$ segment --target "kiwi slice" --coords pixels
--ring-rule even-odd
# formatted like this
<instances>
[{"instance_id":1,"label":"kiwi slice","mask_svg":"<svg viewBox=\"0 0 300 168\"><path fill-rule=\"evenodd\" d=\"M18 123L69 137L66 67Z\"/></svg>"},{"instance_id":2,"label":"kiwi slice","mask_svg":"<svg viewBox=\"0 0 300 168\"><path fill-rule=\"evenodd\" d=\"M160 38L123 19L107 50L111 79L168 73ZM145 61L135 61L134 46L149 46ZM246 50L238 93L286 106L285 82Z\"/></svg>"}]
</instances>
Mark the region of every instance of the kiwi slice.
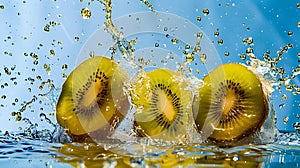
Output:
<instances>
[{"instance_id":1,"label":"kiwi slice","mask_svg":"<svg viewBox=\"0 0 300 168\"><path fill-rule=\"evenodd\" d=\"M152 138L158 139L171 140L182 139L186 133L186 129L188 124L189 114L192 116L191 107L191 92L185 89L187 85L181 73L162 68L163 69L157 69L147 73L141 72L138 76L133 85L133 89L131 93L132 101L137 110L134 116L134 120L135 130L139 136L148 136Z\"/></svg>"},{"instance_id":2,"label":"kiwi slice","mask_svg":"<svg viewBox=\"0 0 300 168\"><path fill-rule=\"evenodd\" d=\"M195 122L200 133L205 137L217 141L233 141L241 139L250 135L256 132L260 129L267 117L269 109L268 104L268 96L264 92L263 86L260 78L244 65L230 63L232 64L225 64L218 67L212 71L203 79L204 85L199 90L199 96L194 99L193 110Z\"/></svg>"},{"instance_id":3,"label":"kiwi slice","mask_svg":"<svg viewBox=\"0 0 300 168\"><path fill-rule=\"evenodd\" d=\"M111 128L116 126L124 117L129 107L129 103L125 94L123 93L122 84L128 77L126 73L120 69L116 63L110 59L102 56L96 56L85 61L79 65L76 69L72 71L63 85L56 109L57 110L56 117L59 124L63 127L67 129L73 140L78 141L85 140L92 136L99 136L97 138L104 138L112 130Z\"/></svg>"}]
</instances>

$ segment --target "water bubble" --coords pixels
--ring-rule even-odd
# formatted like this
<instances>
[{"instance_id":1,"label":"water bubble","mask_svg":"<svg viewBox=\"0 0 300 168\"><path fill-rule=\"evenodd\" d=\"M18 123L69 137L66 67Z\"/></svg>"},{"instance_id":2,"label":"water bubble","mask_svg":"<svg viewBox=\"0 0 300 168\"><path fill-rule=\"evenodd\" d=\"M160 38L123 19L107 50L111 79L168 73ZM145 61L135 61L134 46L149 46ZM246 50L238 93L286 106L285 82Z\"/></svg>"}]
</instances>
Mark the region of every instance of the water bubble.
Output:
<instances>
[{"instance_id":1,"label":"water bubble","mask_svg":"<svg viewBox=\"0 0 300 168\"><path fill-rule=\"evenodd\" d=\"M206 17L209 13L209 9L205 8L204 10L203 8L203 13Z\"/></svg>"},{"instance_id":2,"label":"water bubble","mask_svg":"<svg viewBox=\"0 0 300 168\"><path fill-rule=\"evenodd\" d=\"M298 28L300 28L300 22L299 20L297 24Z\"/></svg>"},{"instance_id":3,"label":"water bubble","mask_svg":"<svg viewBox=\"0 0 300 168\"><path fill-rule=\"evenodd\" d=\"M85 19L89 19L91 17L91 13L90 9L86 8L84 8L81 10L81 14L84 20Z\"/></svg>"},{"instance_id":4,"label":"water bubble","mask_svg":"<svg viewBox=\"0 0 300 168\"><path fill-rule=\"evenodd\" d=\"M159 43L155 43L155 47L159 47Z\"/></svg>"},{"instance_id":5,"label":"water bubble","mask_svg":"<svg viewBox=\"0 0 300 168\"><path fill-rule=\"evenodd\" d=\"M75 36L77 37L74 37L75 42L76 41L79 41L79 37Z\"/></svg>"},{"instance_id":6,"label":"water bubble","mask_svg":"<svg viewBox=\"0 0 300 168\"><path fill-rule=\"evenodd\" d=\"M293 36L293 32L292 31L288 31L288 36Z\"/></svg>"},{"instance_id":7,"label":"water bubble","mask_svg":"<svg viewBox=\"0 0 300 168\"><path fill-rule=\"evenodd\" d=\"M300 8L300 3L298 3L296 4L297 8Z\"/></svg>"},{"instance_id":8,"label":"water bubble","mask_svg":"<svg viewBox=\"0 0 300 168\"><path fill-rule=\"evenodd\" d=\"M4 9L5 8L3 4L0 4L0 9Z\"/></svg>"}]
</instances>

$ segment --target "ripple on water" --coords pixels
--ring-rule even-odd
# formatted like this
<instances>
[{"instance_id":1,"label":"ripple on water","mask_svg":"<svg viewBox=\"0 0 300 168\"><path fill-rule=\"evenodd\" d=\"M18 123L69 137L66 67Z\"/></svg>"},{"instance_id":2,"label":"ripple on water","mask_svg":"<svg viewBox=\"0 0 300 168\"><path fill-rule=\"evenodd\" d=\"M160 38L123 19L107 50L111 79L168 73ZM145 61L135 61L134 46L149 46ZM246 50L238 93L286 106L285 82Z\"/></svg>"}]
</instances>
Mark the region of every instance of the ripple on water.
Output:
<instances>
[{"instance_id":1,"label":"ripple on water","mask_svg":"<svg viewBox=\"0 0 300 168\"><path fill-rule=\"evenodd\" d=\"M48 165L57 164L64 164L76 167L81 164L89 167L114 165L138 167L143 166L220 166L238 166L244 164L251 166L271 166L277 163L288 165L295 166L300 158L300 143L293 133L288 134L281 134L277 137L282 138L278 140L273 144L244 145L225 147L219 147L214 145L202 144L175 144L170 144L156 143L132 142L124 143L113 141L108 141L102 144L84 143L70 143L64 144L47 142L47 141L27 139L24 135L12 134L9 136L0 135L0 162L11 160L16 160L20 162L26 162L30 163L37 159L44 164L48 162ZM290 144L286 144L285 140L288 136L296 138L291 140Z\"/></svg>"}]
</instances>

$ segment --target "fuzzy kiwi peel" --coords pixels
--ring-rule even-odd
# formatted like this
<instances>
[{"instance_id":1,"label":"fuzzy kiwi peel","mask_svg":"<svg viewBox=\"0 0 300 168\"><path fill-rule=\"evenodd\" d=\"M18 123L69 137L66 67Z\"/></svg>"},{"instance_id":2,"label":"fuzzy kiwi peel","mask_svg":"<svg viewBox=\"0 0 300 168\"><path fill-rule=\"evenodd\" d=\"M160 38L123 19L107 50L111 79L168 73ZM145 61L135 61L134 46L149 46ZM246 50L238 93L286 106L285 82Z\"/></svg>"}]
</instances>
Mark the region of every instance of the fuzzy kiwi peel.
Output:
<instances>
[{"instance_id":1,"label":"fuzzy kiwi peel","mask_svg":"<svg viewBox=\"0 0 300 168\"><path fill-rule=\"evenodd\" d=\"M264 87L259 77L244 65L231 63L232 64L223 64L212 71L203 79L204 83L202 87L199 88L199 95L194 99L193 106L194 119L197 127L202 136L211 140L219 142L222 141L228 141L230 142L239 140L252 134L258 131L266 120L269 111L268 102L268 94L264 92Z\"/></svg>"},{"instance_id":2,"label":"fuzzy kiwi peel","mask_svg":"<svg viewBox=\"0 0 300 168\"><path fill-rule=\"evenodd\" d=\"M184 81L182 75L178 72L174 72L168 69L160 68L146 73L142 71L133 84L134 88L131 93L132 101L137 111L134 115L134 125L135 131L139 136L143 137L147 136L156 139L172 140L181 139L185 136L188 124L189 124L189 117L192 116L191 107L191 92L185 89L187 85Z\"/></svg>"},{"instance_id":3,"label":"fuzzy kiwi peel","mask_svg":"<svg viewBox=\"0 0 300 168\"><path fill-rule=\"evenodd\" d=\"M117 66L119 65L107 57L101 56L97 56L88 59L82 63L72 71L63 85L61 93L56 107L57 111L56 116L58 123L67 130L68 133L74 141L89 141L96 138L102 139L111 133L112 127L115 127L125 116L129 108L129 103L126 96L123 92L122 85L124 81L128 79L128 75Z\"/></svg>"}]
</instances>

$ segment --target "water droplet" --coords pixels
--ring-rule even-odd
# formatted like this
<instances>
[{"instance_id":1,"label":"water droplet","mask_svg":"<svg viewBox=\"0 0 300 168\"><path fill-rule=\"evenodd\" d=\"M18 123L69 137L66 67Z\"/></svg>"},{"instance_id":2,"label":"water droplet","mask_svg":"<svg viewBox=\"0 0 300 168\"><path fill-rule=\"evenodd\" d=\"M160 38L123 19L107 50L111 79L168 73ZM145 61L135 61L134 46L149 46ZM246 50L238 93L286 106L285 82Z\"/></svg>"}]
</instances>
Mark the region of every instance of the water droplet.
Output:
<instances>
[{"instance_id":1,"label":"water droplet","mask_svg":"<svg viewBox=\"0 0 300 168\"><path fill-rule=\"evenodd\" d=\"M206 54L202 53L204 54L200 54L200 59L202 64L204 64L206 60L207 56L206 58Z\"/></svg>"},{"instance_id":2,"label":"water droplet","mask_svg":"<svg viewBox=\"0 0 300 168\"><path fill-rule=\"evenodd\" d=\"M4 70L7 75L11 75L11 71L6 67L4 67Z\"/></svg>"},{"instance_id":3,"label":"water droplet","mask_svg":"<svg viewBox=\"0 0 300 168\"><path fill-rule=\"evenodd\" d=\"M6 99L6 95L2 95L1 98L1 99L5 100L3 99Z\"/></svg>"},{"instance_id":4,"label":"water droplet","mask_svg":"<svg viewBox=\"0 0 300 168\"><path fill-rule=\"evenodd\" d=\"M244 44L253 44L253 38L251 37L247 37L249 38L244 38L243 41Z\"/></svg>"},{"instance_id":5,"label":"water droplet","mask_svg":"<svg viewBox=\"0 0 300 168\"><path fill-rule=\"evenodd\" d=\"M197 38L202 38L203 34L202 32L198 32L197 34Z\"/></svg>"},{"instance_id":6,"label":"water droplet","mask_svg":"<svg viewBox=\"0 0 300 168\"><path fill-rule=\"evenodd\" d=\"M209 13L209 9L205 8L204 10L203 8L203 13L206 17Z\"/></svg>"},{"instance_id":7,"label":"water droplet","mask_svg":"<svg viewBox=\"0 0 300 168\"><path fill-rule=\"evenodd\" d=\"M51 69L49 65L45 63L43 66L47 74L50 75Z\"/></svg>"},{"instance_id":8,"label":"water droplet","mask_svg":"<svg viewBox=\"0 0 300 168\"><path fill-rule=\"evenodd\" d=\"M214 36L217 37L219 36L219 29L216 29L215 33L214 31Z\"/></svg>"},{"instance_id":9,"label":"water droplet","mask_svg":"<svg viewBox=\"0 0 300 168\"><path fill-rule=\"evenodd\" d=\"M0 4L0 9L4 9L6 7L2 4Z\"/></svg>"},{"instance_id":10,"label":"water droplet","mask_svg":"<svg viewBox=\"0 0 300 168\"><path fill-rule=\"evenodd\" d=\"M172 44L178 44L178 39L174 38L171 39Z\"/></svg>"},{"instance_id":11,"label":"water droplet","mask_svg":"<svg viewBox=\"0 0 300 168\"><path fill-rule=\"evenodd\" d=\"M84 8L81 10L81 14L84 20L85 19L89 19L91 17L91 13L90 9L86 8Z\"/></svg>"},{"instance_id":12,"label":"water droplet","mask_svg":"<svg viewBox=\"0 0 300 168\"><path fill-rule=\"evenodd\" d=\"M298 136L299 138L300 128L300 123L299 122L295 122L293 125L293 126L295 129Z\"/></svg>"},{"instance_id":13,"label":"water droplet","mask_svg":"<svg viewBox=\"0 0 300 168\"><path fill-rule=\"evenodd\" d=\"M50 51L50 56L55 56L55 52L52 48Z\"/></svg>"},{"instance_id":14,"label":"water droplet","mask_svg":"<svg viewBox=\"0 0 300 168\"><path fill-rule=\"evenodd\" d=\"M297 24L298 28L300 28L300 22L299 20Z\"/></svg>"},{"instance_id":15,"label":"water droplet","mask_svg":"<svg viewBox=\"0 0 300 168\"><path fill-rule=\"evenodd\" d=\"M62 76L63 79L66 79L67 78L67 74L63 73Z\"/></svg>"},{"instance_id":16,"label":"water droplet","mask_svg":"<svg viewBox=\"0 0 300 168\"><path fill-rule=\"evenodd\" d=\"M218 39L218 44L221 45L223 44L223 39L219 38L221 39Z\"/></svg>"},{"instance_id":17,"label":"water droplet","mask_svg":"<svg viewBox=\"0 0 300 168\"><path fill-rule=\"evenodd\" d=\"M245 60L246 59L246 55L244 54L240 54L240 58L241 60Z\"/></svg>"},{"instance_id":18,"label":"water droplet","mask_svg":"<svg viewBox=\"0 0 300 168\"><path fill-rule=\"evenodd\" d=\"M288 31L288 36L293 36L293 32L292 31Z\"/></svg>"},{"instance_id":19,"label":"water droplet","mask_svg":"<svg viewBox=\"0 0 300 168\"><path fill-rule=\"evenodd\" d=\"M67 70L68 66L69 65L66 64L62 65L62 70Z\"/></svg>"},{"instance_id":20,"label":"water droplet","mask_svg":"<svg viewBox=\"0 0 300 168\"><path fill-rule=\"evenodd\" d=\"M159 43L155 43L155 47L159 47Z\"/></svg>"},{"instance_id":21,"label":"water droplet","mask_svg":"<svg viewBox=\"0 0 300 168\"><path fill-rule=\"evenodd\" d=\"M296 4L297 8L300 8L300 3L298 3Z\"/></svg>"},{"instance_id":22,"label":"water droplet","mask_svg":"<svg viewBox=\"0 0 300 168\"><path fill-rule=\"evenodd\" d=\"M44 31L49 32L50 30L50 25L48 24L47 23L44 27Z\"/></svg>"},{"instance_id":23,"label":"water droplet","mask_svg":"<svg viewBox=\"0 0 300 168\"><path fill-rule=\"evenodd\" d=\"M42 121L43 120L47 117L46 116L44 113L40 113L40 117Z\"/></svg>"},{"instance_id":24,"label":"water droplet","mask_svg":"<svg viewBox=\"0 0 300 168\"><path fill-rule=\"evenodd\" d=\"M292 91L293 89L293 85L289 84L286 84L286 90L288 91Z\"/></svg>"},{"instance_id":25,"label":"water droplet","mask_svg":"<svg viewBox=\"0 0 300 168\"><path fill-rule=\"evenodd\" d=\"M227 56L229 56L230 53L227 51L225 51L224 55Z\"/></svg>"},{"instance_id":26,"label":"water droplet","mask_svg":"<svg viewBox=\"0 0 300 168\"><path fill-rule=\"evenodd\" d=\"M188 62L189 63L194 61L194 56L190 53L186 53L186 62Z\"/></svg>"},{"instance_id":27,"label":"water droplet","mask_svg":"<svg viewBox=\"0 0 300 168\"><path fill-rule=\"evenodd\" d=\"M201 20L201 16L197 16L197 21L200 22Z\"/></svg>"},{"instance_id":28,"label":"water droplet","mask_svg":"<svg viewBox=\"0 0 300 168\"><path fill-rule=\"evenodd\" d=\"M281 108L285 107L286 104L279 104L279 108Z\"/></svg>"},{"instance_id":29,"label":"water droplet","mask_svg":"<svg viewBox=\"0 0 300 168\"><path fill-rule=\"evenodd\" d=\"M286 124L288 123L289 117L287 116L283 119L283 123Z\"/></svg>"},{"instance_id":30,"label":"water droplet","mask_svg":"<svg viewBox=\"0 0 300 168\"><path fill-rule=\"evenodd\" d=\"M80 38L76 36L77 37L74 37L75 42L76 41L79 41Z\"/></svg>"},{"instance_id":31,"label":"water droplet","mask_svg":"<svg viewBox=\"0 0 300 168\"><path fill-rule=\"evenodd\" d=\"M56 26L57 23L55 21L51 21L50 20L49 25L54 26Z\"/></svg>"}]
</instances>

